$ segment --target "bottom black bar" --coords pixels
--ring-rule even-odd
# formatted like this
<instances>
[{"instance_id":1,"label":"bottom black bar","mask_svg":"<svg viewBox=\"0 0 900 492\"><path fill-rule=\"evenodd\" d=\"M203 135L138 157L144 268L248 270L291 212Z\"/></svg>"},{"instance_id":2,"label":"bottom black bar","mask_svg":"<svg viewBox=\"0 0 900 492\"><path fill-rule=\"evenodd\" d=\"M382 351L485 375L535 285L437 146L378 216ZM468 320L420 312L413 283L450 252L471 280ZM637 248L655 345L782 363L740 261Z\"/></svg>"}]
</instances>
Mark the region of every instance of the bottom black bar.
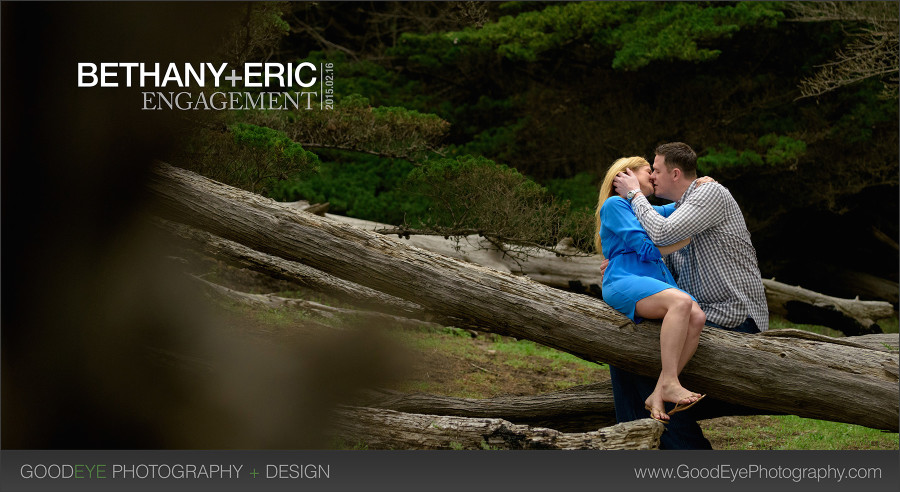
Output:
<instances>
[{"instance_id":1,"label":"bottom black bar","mask_svg":"<svg viewBox=\"0 0 900 492\"><path fill-rule=\"evenodd\" d=\"M895 451L804 451L662 452L640 451L146 451L113 451L7 450L0 452L3 491L364 491L488 491L492 492L638 490L654 491L789 490L806 491L861 490L865 491L896 490L900 454Z\"/></svg>"}]
</instances>

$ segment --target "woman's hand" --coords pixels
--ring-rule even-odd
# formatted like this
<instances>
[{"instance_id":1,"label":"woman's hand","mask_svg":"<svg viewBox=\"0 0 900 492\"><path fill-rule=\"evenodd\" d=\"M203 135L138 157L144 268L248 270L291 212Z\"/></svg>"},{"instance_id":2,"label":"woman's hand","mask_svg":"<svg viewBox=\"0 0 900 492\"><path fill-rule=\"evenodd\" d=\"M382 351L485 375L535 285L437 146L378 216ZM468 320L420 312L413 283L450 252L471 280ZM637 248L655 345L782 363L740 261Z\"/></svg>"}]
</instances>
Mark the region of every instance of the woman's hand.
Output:
<instances>
[{"instance_id":1,"label":"woman's hand","mask_svg":"<svg viewBox=\"0 0 900 492\"><path fill-rule=\"evenodd\" d=\"M716 183L717 181L711 177L707 176L704 176L697 179L697 186L708 183Z\"/></svg>"}]
</instances>

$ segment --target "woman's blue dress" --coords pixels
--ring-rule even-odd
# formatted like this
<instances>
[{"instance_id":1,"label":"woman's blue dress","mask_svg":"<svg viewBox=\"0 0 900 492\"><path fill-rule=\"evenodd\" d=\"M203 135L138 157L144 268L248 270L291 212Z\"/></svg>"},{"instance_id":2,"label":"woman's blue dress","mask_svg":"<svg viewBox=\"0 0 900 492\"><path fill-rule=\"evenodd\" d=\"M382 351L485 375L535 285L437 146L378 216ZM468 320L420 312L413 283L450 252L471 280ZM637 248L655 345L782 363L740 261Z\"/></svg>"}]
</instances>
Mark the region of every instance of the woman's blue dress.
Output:
<instances>
[{"instance_id":1,"label":"woman's blue dress","mask_svg":"<svg viewBox=\"0 0 900 492\"><path fill-rule=\"evenodd\" d=\"M602 296L604 301L636 322L640 322L641 318L636 318L635 307L637 301L667 289L678 287L671 273L662 260L659 249L654 245L637 219L629 203L620 196L612 196L605 201L600 211L601 226L600 233L603 255L610 261L603 275ZM664 215L668 215L674 210L674 206L668 205L664 207L654 207Z\"/></svg>"}]
</instances>

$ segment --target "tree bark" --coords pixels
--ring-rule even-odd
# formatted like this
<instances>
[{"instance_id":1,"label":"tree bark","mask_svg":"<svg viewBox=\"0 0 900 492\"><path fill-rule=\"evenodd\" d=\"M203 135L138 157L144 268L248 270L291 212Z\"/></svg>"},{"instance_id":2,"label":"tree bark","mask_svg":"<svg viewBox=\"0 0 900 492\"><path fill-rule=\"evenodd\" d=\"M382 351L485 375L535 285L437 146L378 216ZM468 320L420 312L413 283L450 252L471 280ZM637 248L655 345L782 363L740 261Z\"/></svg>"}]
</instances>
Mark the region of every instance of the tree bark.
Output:
<instances>
[{"instance_id":1,"label":"tree bark","mask_svg":"<svg viewBox=\"0 0 900 492\"><path fill-rule=\"evenodd\" d=\"M369 448L386 449L545 449L570 450L657 449L664 427L662 423L649 419L638 420L582 433L564 433L552 429L513 424L505 420L494 418L471 418L415 414L363 407L342 407L337 410L333 428L336 437L351 445L364 444Z\"/></svg>"},{"instance_id":2,"label":"tree bark","mask_svg":"<svg viewBox=\"0 0 900 492\"><path fill-rule=\"evenodd\" d=\"M162 164L156 167L149 188L156 197L159 216L198 227L262 252L305 264L337 276L407 300L450 317L469 320L485 330L534 341L592 361L601 361L654 378L659 372L659 324L654 322L634 323L598 299L550 288L531 280L463 262L325 218L291 210L271 200L207 179L190 172ZM686 387L729 402L807 417L859 424L897 432L900 408L896 373L897 357L886 352L806 340L788 340L708 329L703 332L697 352L682 373L681 381Z\"/></svg>"},{"instance_id":3,"label":"tree bark","mask_svg":"<svg viewBox=\"0 0 900 492\"><path fill-rule=\"evenodd\" d=\"M611 383L607 381L571 388L561 391L529 396L505 396L483 399L460 398L418 393L410 394L384 390L368 391L354 403L361 406L388 409L402 412L475 418L499 418L520 424L557 429L570 432L590 430L616 424Z\"/></svg>"},{"instance_id":4,"label":"tree bark","mask_svg":"<svg viewBox=\"0 0 900 492\"><path fill-rule=\"evenodd\" d=\"M386 390L368 391L356 401L360 406L383 408L404 412L467 417L497 417L517 423L550 428L568 432L582 432L616 423L611 381L607 381L577 386L560 391L528 396L505 396L483 399L459 398L420 393L408 394ZM881 351L896 354L900 349L897 334L882 334L835 338L800 330L769 330L762 336L802 339ZM778 415L782 413L741 406L714 404L710 398L704 405L693 408L692 414L699 420L728 416L749 415ZM897 367L886 366L885 370L897 375Z\"/></svg>"},{"instance_id":5,"label":"tree bark","mask_svg":"<svg viewBox=\"0 0 900 492\"><path fill-rule=\"evenodd\" d=\"M558 257L546 251L535 248L527 250L528 258L524 261L519 261L496 250L494 246L482 238L473 235L464 237L457 241L435 236L411 236L406 243L431 251L501 271L524 275L545 285L580 292L589 292L599 297L601 293L600 256L572 256ZM763 279L769 311L785 316L792 322L828 326L851 336L881 332L875 320L892 316L894 312L893 305L885 301L864 301L827 296L810 290ZM326 217L370 231L389 228L389 225L326 213ZM556 246L563 252L573 254L575 250L563 244ZM291 205L302 209L306 205Z\"/></svg>"},{"instance_id":6,"label":"tree bark","mask_svg":"<svg viewBox=\"0 0 900 492\"><path fill-rule=\"evenodd\" d=\"M769 310L774 313L783 315L791 322L823 325L837 329L849 336L882 333L875 320L892 316L894 312L893 307L890 303L882 301L861 301L857 299L842 299L821 294L800 287L790 286L773 280L763 279Z\"/></svg>"},{"instance_id":7,"label":"tree bark","mask_svg":"<svg viewBox=\"0 0 900 492\"><path fill-rule=\"evenodd\" d=\"M570 388L562 391L526 396L505 396L483 399L459 398L419 393L409 394L386 390L369 390L354 402L358 406L388 409L400 412L473 418L498 418L525 425L550 428L565 432L585 432L616 424L611 382L607 381ZM326 317L345 315L368 318L382 322L419 328L425 325L438 325L376 312L359 311L333 307L301 299L291 299L270 295L243 293L191 276L214 296L228 300L265 308L299 308ZM792 337L843 344L848 346L867 347L876 350L897 352L897 347L889 344L897 338L890 335L874 335L836 339L800 330L778 330L767 332L765 336ZM770 414L774 413L745 407L736 407L728 405L712 405L709 399L706 404L693 411L698 420L725 416ZM322 329L335 328L319 324Z\"/></svg>"},{"instance_id":8,"label":"tree bark","mask_svg":"<svg viewBox=\"0 0 900 492\"><path fill-rule=\"evenodd\" d=\"M483 399L471 399L419 393L409 394L384 390L371 390L354 402L358 405L412 413L455 416L471 418L500 418L519 424L550 428L565 432L584 432L607 426L615 425L616 421L611 381L606 381L574 387L561 391L525 396L505 396ZM710 397L703 406L698 405L692 409L692 414L698 421L726 416L751 415L779 415L780 413L755 409L749 407L715 403Z\"/></svg>"},{"instance_id":9,"label":"tree bark","mask_svg":"<svg viewBox=\"0 0 900 492\"><path fill-rule=\"evenodd\" d=\"M559 257L545 250L534 248L523 248L528 257L526 261L521 261L496 249L494 245L485 239L476 235L465 236L458 240L448 239L438 236L413 235L408 239L402 241L407 244L464 261L493 269L500 272L526 276L536 281L552 287L595 293L599 296L602 279L600 272L600 263L596 256L569 256ZM327 218L368 231L393 228L389 225L350 217L331 214L324 214ZM560 244L561 252L572 254L578 253L575 249Z\"/></svg>"},{"instance_id":10,"label":"tree bark","mask_svg":"<svg viewBox=\"0 0 900 492\"><path fill-rule=\"evenodd\" d=\"M482 399L461 398L419 393L410 394L387 390L368 390L353 403L359 406L386 409L407 413L475 418L497 418L524 425L549 428L564 432L585 432L616 424L611 382L607 381L577 386L560 391L528 396L504 396ZM327 317L339 315L363 316L398 325L421 327L425 322L378 313L337 308L301 299L289 299L276 296L238 292L193 276L216 297L266 308L300 308ZM801 330L772 330L763 335L820 341L889 352L898 352L897 335L879 334L837 339ZM693 412L699 420L724 416L774 414L750 408L718 405L714 408L708 403ZM318 325L325 329L333 329L326 325Z\"/></svg>"},{"instance_id":11,"label":"tree bark","mask_svg":"<svg viewBox=\"0 0 900 492\"><path fill-rule=\"evenodd\" d=\"M900 285L896 282L863 272L850 270L838 267L826 265L809 265L801 271L794 272L794 274L818 283L829 285L833 294L848 297L861 297L869 299L875 299L890 302L896 309L900 300Z\"/></svg>"},{"instance_id":12,"label":"tree bark","mask_svg":"<svg viewBox=\"0 0 900 492\"><path fill-rule=\"evenodd\" d=\"M362 317L388 324L419 328L423 327L444 328L440 324L396 316L380 312L354 310L330 306L304 299L288 298L281 297L270 294L255 294L237 291L205 280L195 276L191 277L201 283L211 293L217 297L253 306L267 308L296 308L315 313L323 317L332 318L338 315L358 317Z\"/></svg>"},{"instance_id":13,"label":"tree bark","mask_svg":"<svg viewBox=\"0 0 900 492\"><path fill-rule=\"evenodd\" d=\"M332 296L355 305L383 313L402 316L428 323L433 321L448 326L466 327L464 320L454 319L427 312L419 305L331 275L303 264L259 252L235 242L227 240L204 231L162 219L155 219L153 223L198 248L206 254L222 260L231 265L266 274L272 277L293 282Z\"/></svg>"}]
</instances>

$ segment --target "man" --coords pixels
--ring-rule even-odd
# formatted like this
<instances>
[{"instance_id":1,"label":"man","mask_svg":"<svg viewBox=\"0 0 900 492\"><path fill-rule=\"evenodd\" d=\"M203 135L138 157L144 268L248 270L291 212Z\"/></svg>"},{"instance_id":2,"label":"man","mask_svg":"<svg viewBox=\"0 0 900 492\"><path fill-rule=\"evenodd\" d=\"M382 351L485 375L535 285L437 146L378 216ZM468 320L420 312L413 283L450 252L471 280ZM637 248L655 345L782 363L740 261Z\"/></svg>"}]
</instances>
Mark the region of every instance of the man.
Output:
<instances>
[{"instance_id":1,"label":"man","mask_svg":"<svg viewBox=\"0 0 900 492\"><path fill-rule=\"evenodd\" d=\"M739 332L757 333L768 329L768 310L755 252L742 214L736 202L726 188L717 183L699 185L696 181L696 154L687 144L676 142L661 145L656 149L651 178L655 195L675 202L663 207L653 207L641 193L638 180L629 169L628 174L620 173L614 182L616 192L630 201L633 211L653 242L661 246L670 245L686 238L692 239L688 246L668 256L665 260L679 287L694 296L707 316L707 325ZM642 405L656 384L653 380L611 367L617 418L620 422L648 417ZM692 410L671 415L670 422L661 440L661 449L711 449L710 442L704 437ZM710 401L700 404L710 410L724 404ZM743 413L735 409L734 414Z\"/></svg>"}]
</instances>

